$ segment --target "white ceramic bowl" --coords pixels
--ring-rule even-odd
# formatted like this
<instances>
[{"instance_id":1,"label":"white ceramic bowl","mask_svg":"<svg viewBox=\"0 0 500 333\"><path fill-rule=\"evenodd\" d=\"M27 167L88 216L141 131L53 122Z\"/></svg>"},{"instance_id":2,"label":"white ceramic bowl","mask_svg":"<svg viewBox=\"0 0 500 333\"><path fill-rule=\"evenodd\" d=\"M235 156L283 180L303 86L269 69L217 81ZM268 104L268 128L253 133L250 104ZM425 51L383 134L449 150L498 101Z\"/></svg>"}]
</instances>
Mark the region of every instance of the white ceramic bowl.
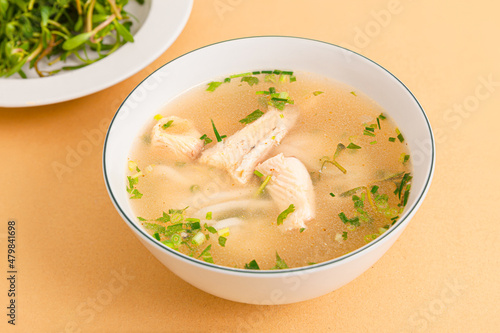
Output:
<instances>
[{"instance_id":1,"label":"white ceramic bowl","mask_svg":"<svg viewBox=\"0 0 500 333\"><path fill-rule=\"evenodd\" d=\"M326 294L350 282L374 264L389 248L401 234L421 204L430 185L435 163L435 146L430 124L423 110L411 92L392 74L374 62L356 53L331 44L302 38L270 36L238 39L207 46L184 55L164 65L139 84L123 103L117 112L111 124L105 141L103 161L104 177L111 199L126 223L153 255L174 273L192 285L211 294L233 301L256 304L283 304L303 301ZM411 193L404 213L396 224L381 236L361 248L341 257L311 266L284 270L262 271L245 270L218 266L194 259L170 249L154 239L138 224L129 203L125 186L127 157L133 141L145 124L168 102L194 86L236 73L275 68L313 72L345 83L366 94L381 105L397 123L409 145L414 167Z\"/></svg>"}]
</instances>

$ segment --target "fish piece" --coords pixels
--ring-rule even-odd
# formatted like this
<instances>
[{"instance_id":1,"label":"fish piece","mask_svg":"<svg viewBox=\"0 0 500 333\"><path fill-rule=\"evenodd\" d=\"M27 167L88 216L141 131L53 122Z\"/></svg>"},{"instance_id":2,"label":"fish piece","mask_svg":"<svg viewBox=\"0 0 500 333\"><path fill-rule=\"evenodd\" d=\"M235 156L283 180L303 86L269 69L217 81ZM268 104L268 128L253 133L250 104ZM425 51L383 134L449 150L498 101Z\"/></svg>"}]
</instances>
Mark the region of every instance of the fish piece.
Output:
<instances>
[{"instance_id":1,"label":"fish piece","mask_svg":"<svg viewBox=\"0 0 500 333\"><path fill-rule=\"evenodd\" d=\"M271 179L266 188L277 205L280 211L287 209L292 203L295 207L295 211L289 214L284 221L283 225L286 230L301 228L306 228L305 222L312 220L315 216L315 195L310 175L303 163L298 159L294 157L286 157L281 153L268 159L256 167L256 170L260 172L266 177L270 175Z\"/></svg>"},{"instance_id":2,"label":"fish piece","mask_svg":"<svg viewBox=\"0 0 500 333\"><path fill-rule=\"evenodd\" d=\"M272 107L261 117L254 122L246 126L231 136L218 143L213 147L203 152L199 160L199 162L227 170L231 176L242 184L246 184L253 174L256 165L267 157L272 148L278 145L290 129L295 123L298 116L298 109L293 106L287 106L282 112Z\"/></svg>"},{"instance_id":3,"label":"fish piece","mask_svg":"<svg viewBox=\"0 0 500 333\"><path fill-rule=\"evenodd\" d=\"M200 153L203 146L203 141L200 139L201 135L190 121L176 116L170 116L161 118L153 128L151 135L151 142L153 146L161 147L178 157L186 157L192 160L196 158Z\"/></svg>"}]
</instances>

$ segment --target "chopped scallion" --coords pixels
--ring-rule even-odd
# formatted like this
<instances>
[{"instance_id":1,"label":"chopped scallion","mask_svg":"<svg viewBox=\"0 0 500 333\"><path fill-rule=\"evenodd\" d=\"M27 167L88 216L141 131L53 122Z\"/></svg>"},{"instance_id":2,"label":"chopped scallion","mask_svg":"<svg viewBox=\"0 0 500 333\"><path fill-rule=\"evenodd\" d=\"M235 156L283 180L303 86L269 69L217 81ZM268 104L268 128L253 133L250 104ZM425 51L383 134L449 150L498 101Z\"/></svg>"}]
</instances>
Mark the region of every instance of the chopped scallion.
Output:
<instances>
[{"instance_id":1,"label":"chopped scallion","mask_svg":"<svg viewBox=\"0 0 500 333\"><path fill-rule=\"evenodd\" d=\"M163 118L164 117L160 114L158 114L154 116L154 119L158 121L159 120Z\"/></svg>"},{"instance_id":2,"label":"chopped scallion","mask_svg":"<svg viewBox=\"0 0 500 333\"><path fill-rule=\"evenodd\" d=\"M299 231L301 234L304 230L305 232L305 228L300 228Z\"/></svg>"},{"instance_id":3,"label":"chopped scallion","mask_svg":"<svg viewBox=\"0 0 500 333\"><path fill-rule=\"evenodd\" d=\"M254 170L254 174L258 176L259 177L263 177L264 175L260 172L258 170Z\"/></svg>"},{"instance_id":4,"label":"chopped scallion","mask_svg":"<svg viewBox=\"0 0 500 333\"><path fill-rule=\"evenodd\" d=\"M220 82L214 81L208 84L208 88L205 90L208 91L213 92L214 91L224 82Z\"/></svg>"},{"instance_id":5,"label":"chopped scallion","mask_svg":"<svg viewBox=\"0 0 500 333\"><path fill-rule=\"evenodd\" d=\"M315 96L317 96L325 92L319 91L314 91L313 94Z\"/></svg>"},{"instance_id":6,"label":"chopped scallion","mask_svg":"<svg viewBox=\"0 0 500 333\"><path fill-rule=\"evenodd\" d=\"M212 212L210 211L211 212L207 212L206 216L206 220L211 220L212 218Z\"/></svg>"},{"instance_id":7,"label":"chopped scallion","mask_svg":"<svg viewBox=\"0 0 500 333\"><path fill-rule=\"evenodd\" d=\"M159 241L160 241L160 236L158 232L155 232L153 235L153 237Z\"/></svg>"},{"instance_id":8,"label":"chopped scallion","mask_svg":"<svg viewBox=\"0 0 500 333\"><path fill-rule=\"evenodd\" d=\"M361 147L351 142L347 147L349 149L361 149Z\"/></svg>"},{"instance_id":9,"label":"chopped scallion","mask_svg":"<svg viewBox=\"0 0 500 333\"><path fill-rule=\"evenodd\" d=\"M161 126L163 127L161 128L166 129L172 125L173 121L174 120L171 120L166 123Z\"/></svg>"},{"instance_id":10,"label":"chopped scallion","mask_svg":"<svg viewBox=\"0 0 500 333\"><path fill-rule=\"evenodd\" d=\"M221 135L220 137L219 133L216 128L213 120L211 118L211 121L214 133L215 133L216 138L218 142L221 142L222 140Z\"/></svg>"},{"instance_id":11,"label":"chopped scallion","mask_svg":"<svg viewBox=\"0 0 500 333\"><path fill-rule=\"evenodd\" d=\"M204 234L200 231L192 238L192 242L195 244L200 245L206 241L206 238Z\"/></svg>"},{"instance_id":12,"label":"chopped scallion","mask_svg":"<svg viewBox=\"0 0 500 333\"><path fill-rule=\"evenodd\" d=\"M389 137L388 141L389 140L391 142L395 142L396 138L394 137Z\"/></svg>"},{"instance_id":13,"label":"chopped scallion","mask_svg":"<svg viewBox=\"0 0 500 333\"><path fill-rule=\"evenodd\" d=\"M329 193L331 197L335 197L335 194L331 193Z\"/></svg>"}]
</instances>

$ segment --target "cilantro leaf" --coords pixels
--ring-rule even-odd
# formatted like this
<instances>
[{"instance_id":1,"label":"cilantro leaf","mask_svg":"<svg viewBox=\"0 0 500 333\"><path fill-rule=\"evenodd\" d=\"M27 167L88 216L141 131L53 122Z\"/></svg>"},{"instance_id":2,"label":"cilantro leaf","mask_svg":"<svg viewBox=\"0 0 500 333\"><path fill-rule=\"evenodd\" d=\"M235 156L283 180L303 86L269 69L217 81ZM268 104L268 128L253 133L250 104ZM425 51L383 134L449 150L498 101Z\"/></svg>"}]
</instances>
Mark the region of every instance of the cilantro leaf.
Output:
<instances>
[{"instance_id":1,"label":"cilantro leaf","mask_svg":"<svg viewBox=\"0 0 500 333\"><path fill-rule=\"evenodd\" d=\"M257 109L248 115L244 118L238 121L241 123L245 124L249 124L253 122L262 116L265 113Z\"/></svg>"},{"instance_id":2,"label":"cilantro leaf","mask_svg":"<svg viewBox=\"0 0 500 333\"><path fill-rule=\"evenodd\" d=\"M276 265L271 269L284 269L289 268L288 266L283 259L279 256L278 252L276 252Z\"/></svg>"},{"instance_id":3,"label":"cilantro leaf","mask_svg":"<svg viewBox=\"0 0 500 333\"><path fill-rule=\"evenodd\" d=\"M287 217L289 214L294 212L295 211L295 207L292 203L289 207L279 214L278 218L277 219L277 225L279 225L283 224L283 222Z\"/></svg>"},{"instance_id":4,"label":"cilantro leaf","mask_svg":"<svg viewBox=\"0 0 500 333\"><path fill-rule=\"evenodd\" d=\"M245 264L245 269L260 270L260 268L256 261L257 260L253 260L249 263Z\"/></svg>"}]
</instances>

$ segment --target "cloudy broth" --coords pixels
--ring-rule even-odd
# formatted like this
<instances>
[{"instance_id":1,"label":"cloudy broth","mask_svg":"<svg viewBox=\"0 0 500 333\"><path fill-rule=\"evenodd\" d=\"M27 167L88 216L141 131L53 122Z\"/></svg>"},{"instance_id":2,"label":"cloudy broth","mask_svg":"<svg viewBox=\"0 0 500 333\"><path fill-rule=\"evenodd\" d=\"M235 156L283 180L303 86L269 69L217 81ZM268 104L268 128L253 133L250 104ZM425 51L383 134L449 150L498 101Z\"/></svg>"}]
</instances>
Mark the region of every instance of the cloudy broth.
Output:
<instances>
[{"instance_id":1,"label":"cloudy broth","mask_svg":"<svg viewBox=\"0 0 500 333\"><path fill-rule=\"evenodd\" d=\"M137 138L130 153L127 187L131 197L130 204L141 225L152 235L172 248L172 235L176 234L173 248L185 254L219 265L238 268L256 268L252 261L261 269L297 267L323 262L346 254L372 241L391 227L403 210L410 188L411 159L403 136L395 124L380 106L356 89L314 74L297 72L292 75L297 80L289 83L291 75L266 74L252 75L259 81L237 78L221 84L212 91L207 91L207 85L197 86L170 102L157 113L164 117L175 116L189 120L197 131L213 141L203 146L202 152L218 144L211 120L220 135L229 137L247 125L238 122L257 109L267 113L270 96L256 92L268 91L272 86L278 92L287 92L294 105L285 104L285 108L294 107L299 110L298 118L281 142L270 151L263 160L281 153L299 159L307 169L313 185L315 200L315 217L305 223L306 227L286 230L276 222L281 212L265 188L257 195L264 179L254 174L246 185L241 184L223 169L201 163L196 159L180 157L152 145L151 133L160 116L148 123ZM239 207L225 212L209 211L204 209L225 202L247 199L252 202L262 202L254 207ZM209 228L219 221L235 217L244 222L223 231L222 236ZM197 238L199 245L192 237L201 231L206 239ZM201 229L191 230L191 226L198 221ZM346 170L345 174L333 161ZM337 156L333 157L341 143ZM183 230L170 227L176 225Z\"/></svg>"}]
</instances>

